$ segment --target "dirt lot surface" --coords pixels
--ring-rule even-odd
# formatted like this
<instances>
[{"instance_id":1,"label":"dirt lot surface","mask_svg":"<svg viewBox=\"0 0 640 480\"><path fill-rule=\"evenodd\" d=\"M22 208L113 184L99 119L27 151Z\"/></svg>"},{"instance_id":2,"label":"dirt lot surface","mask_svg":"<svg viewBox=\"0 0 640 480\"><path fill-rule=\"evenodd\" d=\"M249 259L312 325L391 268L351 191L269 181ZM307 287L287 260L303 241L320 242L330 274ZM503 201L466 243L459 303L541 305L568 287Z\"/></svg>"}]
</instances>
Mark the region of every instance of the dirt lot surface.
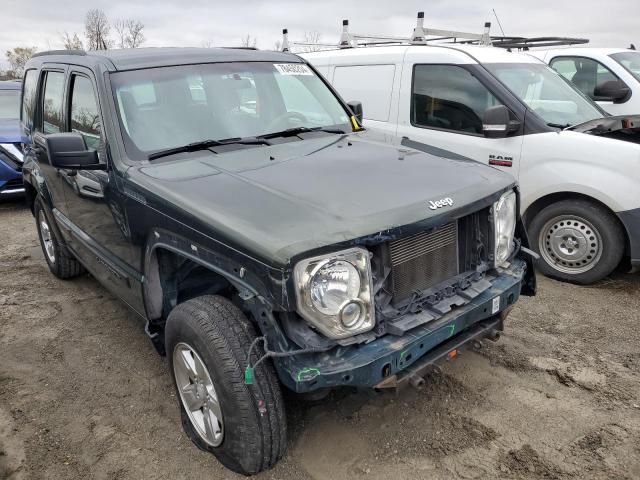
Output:
<instances>
[{"instance_id":1,"label":"dirt lot surface","mask_svg":"<svg viewBox=\"0 0 640 480\"><path fill-rule=\"evenodd\" d=\"M539 296L522 299L510 318L505 337L478 353L469 352L427 377L427 388L419 392L410 390L400 396L348 391L333 393L324 403L307 404L288 398L287 408L290 436L288 455L273 469L256 477L260 479L339 479L540 478L640 478L640 275L620 275L587 289L539 278ZM53 479L240 478L221 467L214 457L197 450L181 431L177 406L164 359L156 355L140 321L89 276L66 282L55 279L47 270L30 213L19 203L0 204L0 479L49 478Z\"/></svg>"}]
</instances>

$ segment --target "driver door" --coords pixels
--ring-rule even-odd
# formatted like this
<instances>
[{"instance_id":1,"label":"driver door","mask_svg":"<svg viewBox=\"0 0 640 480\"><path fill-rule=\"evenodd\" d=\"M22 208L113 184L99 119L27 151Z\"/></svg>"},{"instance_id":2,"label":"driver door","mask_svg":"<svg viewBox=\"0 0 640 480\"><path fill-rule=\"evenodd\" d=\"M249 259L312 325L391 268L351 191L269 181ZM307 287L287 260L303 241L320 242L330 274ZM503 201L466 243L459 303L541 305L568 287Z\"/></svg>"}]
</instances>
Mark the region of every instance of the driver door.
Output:
<instances>
[{"instance_id":1,"label":"driver door","mask_svg":"<svg viewBox=\"0 0 640 480\"><path fill-rule=\"evenodd\" d=\"M100 162L106 164L105 170L78 170L67 173L69 188L65 191L67 207L66 224L73 233L70 240L72 247L83 263L100 282L140 313L145 312L141 302L139 270L140 262L140 250L133 247L126 208L127 198L120 192L118 170L108 160L102 117L94 77L91 71L80 67L72 66L68 74L66 104L66 131L78 133L83 136L86 147L91 150L97 150Z\"/></svg>"},{"instance_id":2,"label":"driver door","mask_svg":"<svg viewBox=\"0 0 640 480\"><path fill-rule=\"evenodd\" d=\"M403 66L399 111L398 135L491 165L518 177L523 136L518 132L504 138L486 138L483 133L483 115L485 110L492 107L505 104L497 95L493 93L479 77L474 65L468 65L415 63L408 60ZM510 109L513 119L522 120Z\"/></svg>"}]
</instances>

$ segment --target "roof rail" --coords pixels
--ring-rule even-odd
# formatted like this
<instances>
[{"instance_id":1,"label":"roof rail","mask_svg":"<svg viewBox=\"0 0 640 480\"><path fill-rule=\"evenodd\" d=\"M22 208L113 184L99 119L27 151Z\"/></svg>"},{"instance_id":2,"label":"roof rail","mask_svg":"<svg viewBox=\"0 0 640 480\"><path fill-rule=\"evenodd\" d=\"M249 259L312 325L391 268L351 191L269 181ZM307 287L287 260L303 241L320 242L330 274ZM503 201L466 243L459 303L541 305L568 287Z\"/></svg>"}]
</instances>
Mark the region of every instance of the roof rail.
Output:
<instances>
[{"instance_id":1,"label":"roof rail","mask_svg":"<svg viewBox=\"0 0 640 480\"><path fill-rule=\"evenodd\" d=\"M253 51L260 50L256 47L236 46L224 46L218 48L227 49L246 50L251 50Z\"/></svg>"},{"instance_id":2,"label":"roof rail","mask_svg":"<svg viewBox=\"0 0 640 480\"><path fill-rule=\"evenodd\" d=\"M51 55L71 55L84 56L88 53L83 50L66 50L53 50L38 52L32 55L32 59L34 57L46 56Z\"/></svg>"},{"instance_id":3,"label":"roof rail","mask_svg":"<svg viewBox=\"0 0 640 480\"><path fill-rule=\"evenodd\" d=\"M503 36L491 36L492 46L508 49L517 49L526 51L532 48L539 47L569 46L589 43L588 39L581 38L561 37L549 36L551 37L521 37L515 36L511 37ZM462 41L461 43L475 44L475 41Z\"/></svg>"},{"instance_id":4,"label":"roof rail","mask_svg":"<svg viewBox=\"0 0 640 480\"><path fill-rule=\"evenodd\" d=\"M332 48L352 48L376 45L395 44L402 44L423 45L429 42L438 42L447 41L456 43L462 40L480 45L491 46L492 40L490 33L491 22L484 23L484 33L472 33L448 30L425 28L424 23L424 12L418 12L416 24L409 37L402 37L379 35L356 34L349 31L349 21L345 19L342 23L342 32L338 44L312 44L305 42L289 42L288 37L288 30L284 28L281 50L289 51L292 45L299 46L316 46Z\"/></svg>"}]
</instances>

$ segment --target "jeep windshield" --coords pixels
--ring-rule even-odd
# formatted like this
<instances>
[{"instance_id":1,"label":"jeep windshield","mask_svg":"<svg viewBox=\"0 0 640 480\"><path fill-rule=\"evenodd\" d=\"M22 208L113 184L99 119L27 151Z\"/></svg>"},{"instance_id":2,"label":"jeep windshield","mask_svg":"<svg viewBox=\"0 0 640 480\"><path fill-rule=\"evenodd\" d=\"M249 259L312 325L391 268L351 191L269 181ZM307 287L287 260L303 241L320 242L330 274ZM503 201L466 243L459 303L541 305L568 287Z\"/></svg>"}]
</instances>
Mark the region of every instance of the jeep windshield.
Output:
<instances>
[{"instance_id":1,"label":"jeep windshield","mask_svg":"<svg viewBox=\"0 0 640 480\"><path fill-rule=\"evenodd\" d=\"M127 154L134 159L158 158L179 153L235 144L259 146L271 143L266 138L291 137L305 132L322 130L328 133L353 131L348 112L319 77L307 65L300 63L238 62L165 67L112 73L111 82Z\"/></svg>"},{"instance_id":2,"label":"jeep windshield","mask_svg":"<svg viewBox=\"0 0 640 480\"><path fill-rule=\"evenodd\" d=\"M548 66L534 63L496 63L483 65L488 69L532 110L537 114L551 127L564 128L599 118L605 115L598 107Z\"/></svg>"},{"instance_id":3,"label":"jeep windshield","mask_svg":"<svg viewBox=\"0 0 640 480\"><path fill-rule=\"evenodd\" d=\"M622 52L620 53L612 54L609 56L621 65L639 81L640 81L640 52Z\"/></svg>"}]
</instances>

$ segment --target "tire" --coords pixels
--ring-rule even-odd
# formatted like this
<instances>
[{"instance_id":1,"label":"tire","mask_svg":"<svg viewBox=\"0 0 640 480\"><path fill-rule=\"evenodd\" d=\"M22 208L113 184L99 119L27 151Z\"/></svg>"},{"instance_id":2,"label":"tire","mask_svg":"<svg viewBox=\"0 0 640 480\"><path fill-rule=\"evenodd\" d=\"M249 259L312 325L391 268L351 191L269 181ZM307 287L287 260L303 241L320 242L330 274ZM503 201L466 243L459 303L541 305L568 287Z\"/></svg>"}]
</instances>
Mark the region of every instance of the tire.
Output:
<instances>
[{"instance_id":1,"label":"tire","mask_svg":"<svg viewBox=\"0 0 640 480\"><path fill-rule=\"evenodd\" d=\"M36 225L40 242L45 260L51 272L57 277L61 279L68 279L76 277L85 272L85 270L81 263L63 247L63 242L59 235L57 228L49 211L44 205L42 200L39 196L34 203L34 216L36 220Z\"/></svg>"},{"instance_id":2,"label":"tire","mask_svg":"<svg viewBox=\"0 0 640 480\"><path fill-rule=\"evenodd\" d=\"M254 326L235 305L223 297L206 295L183 302L171 311L165 327L165 339L170 369L180 406L182 425L187 435L200 449L214 454L223 465L237 473L248 475L257 473L273 466L284 454L286 447L286 419L280 386L271 361L263 361L254 371L253 385L246 385L244 381L244 371L250 346L256 337ZM195 390L192 386L198 383L191 378L185 379L182 356L204 363L205 371L200 370L199 381L210 382L213 388L203 388L197 402L191 404L191 415L187 412L188 396L180 391ZM199 424L207 412L213 412L216 418L212 422L214 435L207 436L206 428ZM262 348L253 348L251 363L255 364L263 353ZM199 402L203 403L202 409L198 410ZM207 411L204 404L211 404ZM215 395L218 401L211 401Z\"/></svg>"},{"instance_id":3,"label":"tire","mask_svg":"<svg viewBox=\"0 0 640 480\"><path fill-rule=\"evenodd\" d=\"M565 200L550 205L541 210L532 220L529 227L529 233L534 250L542 256L537 263L538 269L546 276L568 282L580 284L591 284L609 275L620 263L624 250L624 233L617 219L604 207L586 200Z\"/></svg>"}]
</instances>

